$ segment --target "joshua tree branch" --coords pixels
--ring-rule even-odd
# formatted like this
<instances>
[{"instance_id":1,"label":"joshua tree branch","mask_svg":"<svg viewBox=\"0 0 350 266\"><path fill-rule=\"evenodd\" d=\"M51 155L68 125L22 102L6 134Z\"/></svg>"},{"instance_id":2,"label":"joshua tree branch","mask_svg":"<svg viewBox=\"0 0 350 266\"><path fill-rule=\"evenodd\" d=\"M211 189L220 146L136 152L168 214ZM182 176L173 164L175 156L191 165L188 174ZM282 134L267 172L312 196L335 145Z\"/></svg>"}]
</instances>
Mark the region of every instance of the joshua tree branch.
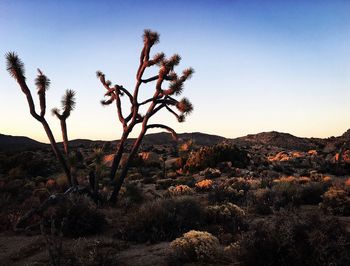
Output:
<instances>
[{"instance_id":1,"label":"joshua tree branch","mask_svg":"<svg viewBox=\"0 0 350 266\"><path fill-rule=\"evenodd\" d=\"M173 129L165 125L161 124L149 124L151 125L147 125L146 129L155 128L161 128L166 130L170 132L175 140L177 140L178 139L177 134Z\"/></svg>"}]
</instances>

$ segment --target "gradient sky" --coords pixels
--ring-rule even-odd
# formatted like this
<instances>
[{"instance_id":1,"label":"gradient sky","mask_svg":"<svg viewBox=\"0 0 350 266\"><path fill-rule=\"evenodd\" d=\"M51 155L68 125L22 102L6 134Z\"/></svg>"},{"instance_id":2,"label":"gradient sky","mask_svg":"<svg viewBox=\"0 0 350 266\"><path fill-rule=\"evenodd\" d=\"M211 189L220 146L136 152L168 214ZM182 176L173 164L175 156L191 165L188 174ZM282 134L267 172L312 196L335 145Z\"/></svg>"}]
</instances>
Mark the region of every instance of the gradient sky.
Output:
<instances>
[{"instance_id":1,"label":"gradient sky","mask_svg":"<svg viewBox=\"0 0 350 266\"><path fill-rule=\"evenodd\" d=\"M37 66L51 79L51 87L47 93L47 108L59 107L61 97L67 88L77 90L77 106L68 121L69 139L82 138L111 140L120 138L121 127L116 115L115 105L102 107L100 102L105 91L95 76L95 70L102 70L110 80L133 90L142 41L141 34L146 27L161 33L160 43L154 47L153 52L164 51L168 56L178 52L183 59L177 70L191 66L197 71L192 79L186 83L183 95L191 99L195 108L193 114L182 124L177 123L174 117L165 112L152 120L166 123L180 133L197 131L230 137L275 130L301 136L327 137L341 134L350 127L350 1L311 1L303 0L267 1L220 0L204 1L88 1L0 0L0 134L24 135L47 143L45 134L40 124L30 116L26 99L16 83L7 73L4 56L7 51L16 51L25 64L27 80L36 101L37 97L34 81ZM46 116L58 140L61 140L59 122L49 112ZM145 97L152 93L152 87L144 87L140 96Z\"/></svg>"}]
</instances>

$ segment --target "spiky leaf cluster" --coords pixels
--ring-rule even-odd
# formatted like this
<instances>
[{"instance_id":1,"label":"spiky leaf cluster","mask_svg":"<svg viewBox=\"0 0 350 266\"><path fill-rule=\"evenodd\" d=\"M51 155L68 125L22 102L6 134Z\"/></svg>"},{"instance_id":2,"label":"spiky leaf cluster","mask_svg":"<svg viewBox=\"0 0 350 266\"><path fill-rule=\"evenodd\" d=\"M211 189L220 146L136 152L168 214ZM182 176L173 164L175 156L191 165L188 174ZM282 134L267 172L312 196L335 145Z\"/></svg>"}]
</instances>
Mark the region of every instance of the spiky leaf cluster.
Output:
<instances>
[{"instance_id":1,"label":"spiky leaf cluster","mask_svg":"<svg viewBox=\"0 0 350 266\"><path fill-rule=\"evenodd\" d=\"M49 88L50 84L50 79L45 75L44 75L40 69L36 69L38 70L38 74L36 79L35 80L35 85L37 86L38 90L38 94L43 93Z\"/></svg>"},{"instance_id":2,"label":"spiky leaf cluster","mask_svg":"<svg viewBox=\"0 0 350 266\"><path fill-rule=\"evenodd\" d=\"M74 90L69 89L67 90L66 90L65 94L62 98L61 102L63 111L63 116L65 116L67 118L70 114L70 113L75 107L76 103L75 98L75 94L76 94Z\"/></svg>"},{"instance_id":3,"label":"spiky leaf cluster","mask_svg":"<svg viewBox=\"0 0 350 266\"><path fill-rule=\"evenodd\" d=\"M159 42L159 34L156 32L149 30L151 29L147 29L145 30L144 31L143 38L144 42L149 44L151 46Z\"/></svg>"},{"instance_id":4,"label":"spiky leaf cluster","mask_svg":"<svg viewBox=\"0 0 350 266\"><path fill-rule=\"evenodd\" d=\"M180 95L182 92L184 87L183 86L183 82L181 80L177 79L173 81L172 81L169 86L170 90L171 90L171 94Z\"/></svg>"},{"instance_id":5,"label":"spiky leaf cluster","mask_svg":"<svg viewBox=\"0 0 350 266\"><path fill-rule=\"evenodd\" d=\"M18 80L19 79L25 79L24 72L25 74L24 66L23 62L21 60L15 52L7 52L5 56L6 58L7 70L10 74L10 75Z\"/></svg>"},{"instance_id":6,"label":"spiky leaf cluster","mask_svg":"<svg viewBox=\"0 0 350 266\"><path fill-rule=\"evenodd\" d=\"M191 102L186 98L184 98L176 104L177 109L182 113L186 115L190 114L193 110L193 106Z\"/></svg>"}]
</instances>

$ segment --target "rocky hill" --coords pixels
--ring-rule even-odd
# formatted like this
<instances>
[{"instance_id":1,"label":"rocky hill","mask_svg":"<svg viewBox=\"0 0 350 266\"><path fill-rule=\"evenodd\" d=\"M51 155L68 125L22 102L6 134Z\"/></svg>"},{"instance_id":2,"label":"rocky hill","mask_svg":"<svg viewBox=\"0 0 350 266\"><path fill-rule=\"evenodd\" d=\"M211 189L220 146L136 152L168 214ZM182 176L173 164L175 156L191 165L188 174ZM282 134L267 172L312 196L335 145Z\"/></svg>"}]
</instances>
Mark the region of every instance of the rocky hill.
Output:
<instances>
[{"instance_id":1,"label":"rocky hill","mask_svg":"<svg viewBox=\"0 0 350 266\"><path fill-rule=\"evenodd\" d=\"M233 143L240 145L268 145L290 150L298 150L305 151L313 149L321 149L325 146L326 142L324 139L312 138L303 138L294 136L288 133L282 133L273 131L271 132L264 132L256 134L250 134L246 136L237 138L232 140Z\"/></svg>"}]
</instances>

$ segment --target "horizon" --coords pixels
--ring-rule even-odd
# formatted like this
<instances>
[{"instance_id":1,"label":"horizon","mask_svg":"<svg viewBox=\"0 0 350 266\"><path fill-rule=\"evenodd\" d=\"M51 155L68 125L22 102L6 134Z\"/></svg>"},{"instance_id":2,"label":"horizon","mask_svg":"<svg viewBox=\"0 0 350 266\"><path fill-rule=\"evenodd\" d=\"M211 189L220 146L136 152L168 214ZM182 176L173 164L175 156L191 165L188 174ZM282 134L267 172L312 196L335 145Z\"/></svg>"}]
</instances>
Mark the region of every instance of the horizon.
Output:
<instances>
[{"instance_id":1,"label":"horizon","mask_svg":"<svg viewBox=\"0 0 350 266\"><path fill-rule=\"evenodd\" d=\"M247 136L260 134L263 133L271 133L275 132L281 134L288 134L298 138L318 138L316 137L307 137L294 135L290 133L286 132L282 132L273 130L271 131L264 131L256 133L248 133L248 134L236 137L226 137L219 135L215 134L211 134L204 132L177 132L178 135L185 134L201 134L219 137L222 137L226 139L230 140ZM69 139L68 141L84 140L93 141L101 141L108 142L117 141L121 140L119 138L115 139L105 140L107 139L94 139L80 138L76 138L74 139ZM12 137L26 137L38 142L49 145L51 143L47 140L41 141L40 140L34 139L24 135L13 135L3 134L1 131L0 134L1 135ZM342 134L325 137L319 139L328 139L334 137L340 137L345 133L350 130L350 127L349 129L343 132ZM146 133L146 136L156 134L163 133L171 135L171 133L164 131L160 131L156 132ZM133 139L137 138L137 136L135 137L131 137L128 139ZM58 143L62 143L62 141L58 141Z\"/></svg>"},{"instance_id":2,"label":"horizon","mask_svg":"<svg viewBox=\"0 0 350 266\"><path fill-rule=\"evenodd\" d=\"M18 85L7 73L4 54L14 50L24 62L28 84L38 109L38 103L34 80L38 66L51 80L51 86L47 93L47 118L57 141L62 141L58 120L49 113L52 108L60 106L61 97L66 89L76 89L77 106L67 121L69 139L114 140L120 139L122 127L117 118L114 106L102 107L100 103L105 91L95 76L95 71L100 70L106 73L108 79L131 90L134 86L139 54L142 47L142 34L144 29L149 28L160 33L160 43L153 48L151 55L163 51L169 56L178 52L183 58L176 72L191 66L196 70L193 78L185 83L185 89L182 95L188 97L194 105L194 112L187 118L185 123L179 123L167 113L162 113L153 120L171 126L177 132L199 132L231 138L264 132L276 131L300 137L326 138L343 134L350 126L350 106L347 101L350 97L350 63L348 59L350 54L350 2L341 0L329 2L309 1L219 1L180 1L169 3L134 1L49 1L12 1L2 0L0 4L0 30L4 41L0 43L0 112L5 115L0 116L0 133L6 135L25 136L41 142L49 143L41 125L30 116L26 100ZM149 90L146 86L141 89L141 98L146 97ZM139 130L138 126L130 137L136 137ZM146 7L156 15L144 11ZM151 130L148 134L161 131Z\"/></svg>"}]
</instances>

